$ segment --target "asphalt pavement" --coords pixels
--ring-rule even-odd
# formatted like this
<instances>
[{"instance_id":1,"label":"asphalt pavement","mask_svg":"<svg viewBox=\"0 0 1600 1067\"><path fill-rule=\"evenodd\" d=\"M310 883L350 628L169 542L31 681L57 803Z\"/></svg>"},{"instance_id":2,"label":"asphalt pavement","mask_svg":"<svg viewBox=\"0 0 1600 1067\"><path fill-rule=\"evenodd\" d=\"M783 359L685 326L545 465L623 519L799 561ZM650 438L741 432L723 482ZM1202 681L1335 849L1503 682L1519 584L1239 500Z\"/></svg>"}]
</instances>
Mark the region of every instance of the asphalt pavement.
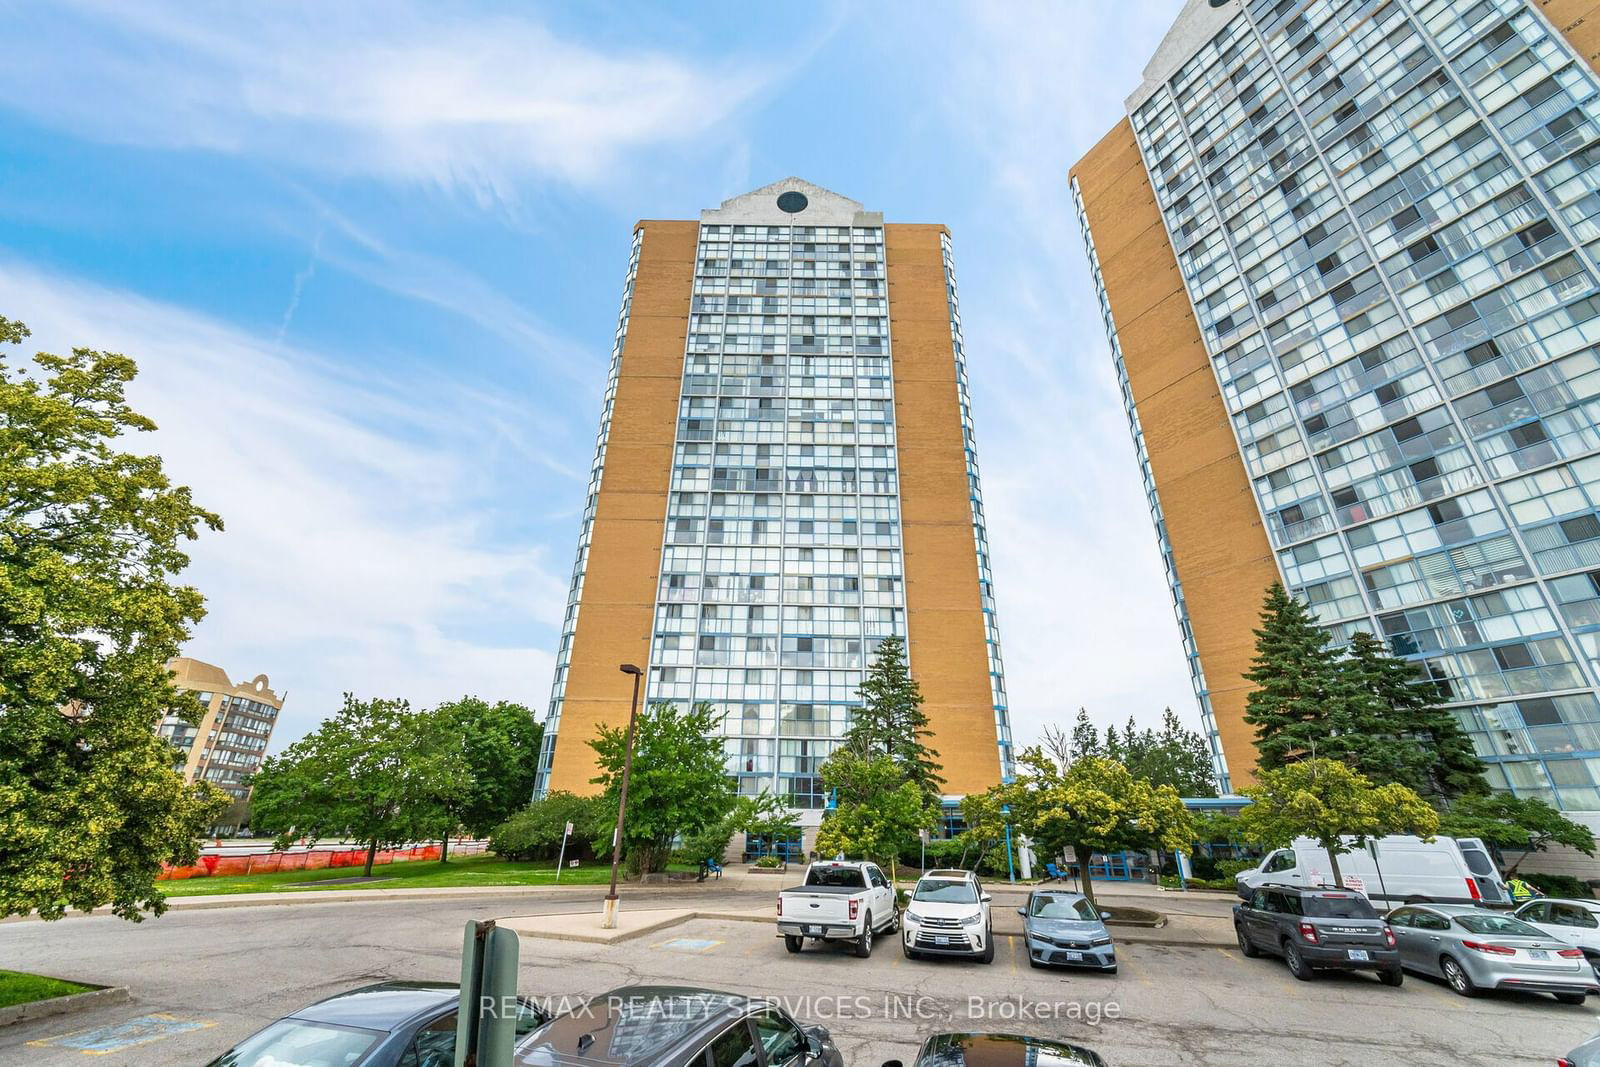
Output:
<instances>
[{"instance_id":1,"label":"asphalt pavement","mask_svg":"<svg viewBox=\"0 0 1600 1067\"><path fill-rule=\"evenodd\" d=\"M700 920L610 946L526 937L522 939L523 993L560 1000L642 981L699 984L782 998L802 1020L829 1026L851 1065L874 1067L893 1057L909 1062L922 1037L941 1028L1028 1032L1078 1041L1099 1049L1112 1065L1452 1065L1545 1065L1598 1029L1594 1006L1563 1006L1546 997L1510 994L1465 1001L1438 984L1410 976L1401 989L1385 989L1370 975L1329 975L1312 984L1298 983L1274 960L1244 960L1232 949L1124 942L1119 976L1032 970L1015 939L1001 939L995 964L905 960L892 941L881 941L871 959L859 961L841 947L810 948L796 957L762 924ZM132 987L132 1003L0 1029L0 1064L200 1064L273 1019L329 994L387 978L455 980L462 924L467 919L599 909L603 889L420 900L395 899L176 911L136 925L109 916L0 924L0 966ZM639 894L639 908L703 908L716 901L748 908L749 895L729 888L691 886ZM1227 901L1174 900L1214 915Z\"/></svg>"}]
</instances>

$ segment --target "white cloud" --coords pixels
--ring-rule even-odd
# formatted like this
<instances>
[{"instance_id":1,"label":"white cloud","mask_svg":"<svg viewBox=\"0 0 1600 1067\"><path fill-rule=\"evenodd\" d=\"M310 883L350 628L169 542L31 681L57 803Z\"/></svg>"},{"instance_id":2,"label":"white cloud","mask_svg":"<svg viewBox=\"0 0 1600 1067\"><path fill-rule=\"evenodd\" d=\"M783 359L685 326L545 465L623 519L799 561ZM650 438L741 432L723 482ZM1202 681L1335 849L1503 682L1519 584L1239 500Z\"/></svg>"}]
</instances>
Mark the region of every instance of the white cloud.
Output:
<instances>
[{"instance_id":1,"label":"white cloud","mask_svg":"<svg viewBox=\"0 0 1600 1067\"><path fill-rule=\"evenodd\" d=\"M469 18L422 2L205 6L77 0L8 17L9 57L0 68L0 101L40 121L91 139L163 148L191 148L250 155L333 174L405 179L473 192L481 201L516 200L515 185L525 175L584 183L600 178L631 150L699 135L721 123L759 89L764 79L752 67L709 68L660 51L602 52L560 37L527 15Z\"/></svg>"},{"instance_id":2,"label":"white cloud","mask_svg":"<svg viewBox=\"0 0 1600 1067\"><path fill-rule=\"evenodd\" d=\"M0 262L0 291L6 294L5 314L25 320L34 331L31 347L60 351L76 345L126 352L140 364L131 398L161 429L126 446L162 454L170 477L193 488L199 503L223 515L227 531L197 541L185 578L206 594L209 612L186 651L245 679L264 672L290 696L275 749L336 709L341 691L408 697L421 706L466 693L520 700L539 710L547 700L554 636L564 607L566 558L557 560L499 527L516 523L531 482L519 451L503 447L504 412L489 409L489 390L435 372L402 380L379 380L170 305ZM561 478L558 492L578 498L582 483Z\"/></svg>"}]
</instances>

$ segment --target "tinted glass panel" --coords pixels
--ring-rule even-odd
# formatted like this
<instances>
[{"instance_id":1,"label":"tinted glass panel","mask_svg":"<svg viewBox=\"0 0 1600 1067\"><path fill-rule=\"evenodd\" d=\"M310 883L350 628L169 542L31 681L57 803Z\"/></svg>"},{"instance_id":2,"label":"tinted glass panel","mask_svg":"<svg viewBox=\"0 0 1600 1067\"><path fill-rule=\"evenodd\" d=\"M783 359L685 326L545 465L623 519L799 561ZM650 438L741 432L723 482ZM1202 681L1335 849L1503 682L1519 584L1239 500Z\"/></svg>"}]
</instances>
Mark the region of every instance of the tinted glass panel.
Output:
<instances>
[{"instance_id":1,"label":"tinted glass panel","mask_svg":"<svg viewBox=\"0 0 1600 1067\"><path fill-rule=\"evenodd\" d=\"M714 1040L708 1048L708 1067L751 1067L757 1062L755 1048L748 1023L741 1019L737 1024Z\"/></svg>"},{"instance_id":2,"label":"tinted glass panel","mask_svg":"<svg viewBox=\"0 0 1600 1067\"><path fill-rule=\"evenodd\" d=\"M1358 896L1341 897L1327 896L1309 896L1302 899L1303 914L1314 917L1350 918L1369 919L1377 917L1377 912L1365 898Z\"/></svg>"}]
</instances>

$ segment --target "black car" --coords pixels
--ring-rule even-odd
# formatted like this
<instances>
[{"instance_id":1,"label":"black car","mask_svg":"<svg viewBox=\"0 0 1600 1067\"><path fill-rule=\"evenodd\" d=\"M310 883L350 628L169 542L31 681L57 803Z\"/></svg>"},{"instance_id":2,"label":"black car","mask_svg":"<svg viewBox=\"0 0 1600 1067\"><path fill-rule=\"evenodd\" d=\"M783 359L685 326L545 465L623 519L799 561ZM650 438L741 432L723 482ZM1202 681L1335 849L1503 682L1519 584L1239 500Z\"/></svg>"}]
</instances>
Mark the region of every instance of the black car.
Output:
<instances>
[{"instance_id":1,"label":"black car","mask_svg":"<svg viewBox=\"0 0 1600 1067\"><path fill-rule=\"evenodd\" d=\"M1104 1059L1089 1048L1037 1037L1003 1034L945 1033L928 1037L921 1047L913 1067L1047 1067L1106 1067ZM882 1067L905 1067L899 1060L889 1060Z\"/></svg>"},{"instance_id":2,"label":"black car","mask_svg":"<svg viewBox=\"0 0 1600 1067\"><path fill-rule=\"evenodd\" d=\"M652 986L618 988L558 1017L520 1042L514 1058L518 1067L795 1067L842 1067L844 1061L823 1027L802 1028L782 1007L763 999L697 988Z\"/></svg>"},{"instance_id":3,"label":"black car","mask_svg":"<svg viewBox=\"0 0 1600 1067\"><path fill-rule=\"evenodd\" d=\"M459 990L456 984L390 981L355 989L317 1002L271 1024L213 1060L207 1067L253 1067L260 1065L291 1064L308 1067L453 1067ZM521 1001L516 1027L519 1037L548 1022L548 1014L529 1002Z\"/></svg>"},{"instance_id":4,"label":"black car","mask_svg":"<svg viewBox=\"0 0 1600 1067\"><path fill-rule=\"evenodd\" d=\"M1398 986L1404 982L1400 956L1394 932L1363 895L1353 890L1265 884L1250 891L1250 896L1233 908L1235 930L1239 948L1246 957L1254 958L1265 952L1282 956L1292 974L1303 982L1315 978L1317 969L1374 970L1385 985Z\"/></svg>"}]
</instances>

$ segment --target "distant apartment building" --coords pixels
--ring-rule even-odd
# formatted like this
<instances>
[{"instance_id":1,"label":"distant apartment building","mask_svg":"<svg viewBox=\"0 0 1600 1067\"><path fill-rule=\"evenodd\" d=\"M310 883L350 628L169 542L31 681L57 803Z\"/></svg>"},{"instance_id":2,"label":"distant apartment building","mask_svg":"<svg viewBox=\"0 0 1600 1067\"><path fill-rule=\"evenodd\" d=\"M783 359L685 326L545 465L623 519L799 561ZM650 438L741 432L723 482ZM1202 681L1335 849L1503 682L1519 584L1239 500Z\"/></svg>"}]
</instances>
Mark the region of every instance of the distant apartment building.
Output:
<instances>
[{"instance_id":1,"label":"distant apartment building","mask_svg":"<svg viewBox=\"0 0 1600 1067\"><path fill-rule=\"evenodd\" d=\"M1545 799L1600 830L1600 84L1594 66L1600 31L1594 0L1189 0L1151 60L1121 122L1073 168L1070 183L1198 697L1226 786L1248 783L1257 759L1244 713L1255 623L1264 587L1277 580L1308 603L1338 643L1360 629L1379 635L1439 684L1500 789Z\"/></svg>"},{"instance_id":2,"label":"distant apartment building","mask_svg":"<svg viewBox=\"0 0 1600 1067\"><path fill-rule=\"evenodd\" d=\"M728 772L747 796L767 789L797 809L808 834L814 833L828 799L818 769L849 729L863 674L885 636L904 637L951 798L982 791L1011 773L1011 742L950 238L944 226L895 223L838 194L792 177L724 202L693 221L646 220L636 226L538 774L537 789L594 792L595 757L588 744L603 726L627 723L632 692L622 661L644 668L646 700L711 704L719 714Z\"/></svg>"},{"instance_id":3,"label":"distant apartment building","mask_svg":"<svg viewBox=\"0 0 1600 1067\"><path fill-rule=\"evenodd\" d=\"M250 795L244 780L259 769L284 699L273 692L264 673L246 683L234 684L220 667L183 656L167 663L178 689L192 694L206 710L197 726L168 715L161 723L157 731L181 750L181 767L186 781L207 780L241 801Z\"/></svg>"}]
</instances>

